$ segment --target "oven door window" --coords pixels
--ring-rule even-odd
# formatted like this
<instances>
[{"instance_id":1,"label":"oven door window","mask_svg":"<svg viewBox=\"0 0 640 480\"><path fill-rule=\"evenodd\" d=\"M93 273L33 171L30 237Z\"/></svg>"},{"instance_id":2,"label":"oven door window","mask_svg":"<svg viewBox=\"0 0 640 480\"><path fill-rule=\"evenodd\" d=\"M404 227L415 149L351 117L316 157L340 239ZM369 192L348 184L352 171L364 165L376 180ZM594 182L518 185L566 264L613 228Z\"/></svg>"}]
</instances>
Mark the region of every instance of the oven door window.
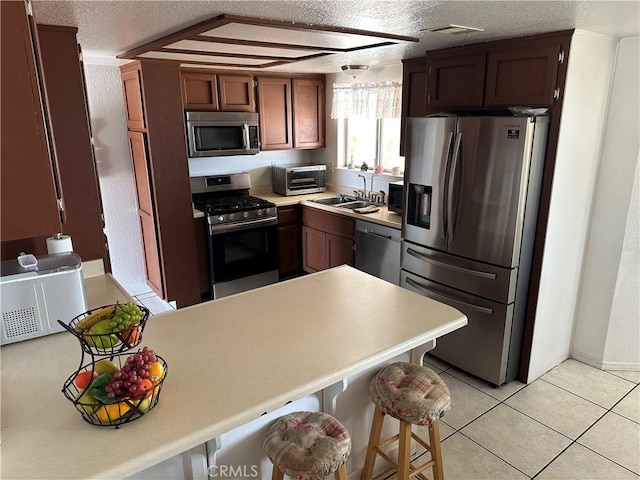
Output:
<instances>
[{"instance_id":1,"label":"oven door window","mask_svg":"<svg viewBox=\"0 0 640 480\"><path fill-rule=\"evenodd\" d=\"M296 190L301 190L311 188L316 188L319 186L318 177L318 172L310 171L302 171L300 172L290 172L287 174L288 178L288 184L289 190L295 191Z\"/></svg>"},{"instance_id":2,"label":"oven door window","mask_svg":"<svg viewBox=\"0 0 640 480\"><path fill-rule=\"evenodd\" d=\"M213 283L233 280L278 269L277 225L252 229L214 234L211 238L212 276Z\"/></svg>"},{"instance_id":3,"label":"oven door window","mask_svg":"<svg viewBox=\"0 0 640 480\"><path fill-rule=\"evenodd\" d=\"M243 130L241 126L194 126L195 142L196 151L204 152L204 151L227 150L240 150L244 149L244 141Z\"/></svg>"}]
</instances>

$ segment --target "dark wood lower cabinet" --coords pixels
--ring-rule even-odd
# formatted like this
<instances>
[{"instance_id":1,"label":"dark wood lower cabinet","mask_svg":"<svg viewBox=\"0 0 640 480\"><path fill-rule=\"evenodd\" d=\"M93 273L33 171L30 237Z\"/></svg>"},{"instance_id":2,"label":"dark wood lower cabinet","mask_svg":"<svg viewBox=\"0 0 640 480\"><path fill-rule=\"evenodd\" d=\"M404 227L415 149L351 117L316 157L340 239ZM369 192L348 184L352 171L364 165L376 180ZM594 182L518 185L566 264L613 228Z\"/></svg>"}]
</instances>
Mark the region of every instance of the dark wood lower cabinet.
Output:
<instances>
[{"instance_id":1,"label":"dark wood lower cabinet","mask_svg":"<svg viewBox=\"0 0 640 480\"><path fill-rule=\"evenodd\" d=\"M311 273L326 269L328 264L326 257L326 250L325 246L326 242L326 234L316 229L305 226L302 227L303 251L303 268L305 272Z\"/></svg>"},{"instance_id":2,"label":"dark wood lower cabinet","mask_svg":"<svg viewBox=\"0 0 640 480\"><path fill-rule=\"evenodd\" d=\"M302 242L301 205L292 205L278 208L278 231L279 253L279 273L281 279L288 276L299 274L302 270Z\"/></svg>"},{"instance_id":3,"label":"dark wood lower cabinet","mask_svg":"<svg viewBox=\"0 0 640 480\"><path fill-rule=\"evenodd\" d=\"M338 214L334 214L311 208L304 207L303 212L302 241L303 245L303 271L311 273L345 264L354 266L354 221L350 218Z\"/></svg>"},{"instance_id":4,"label":"dark wood lower cabinet","mask_svg":"<svg viewBox=\"0 0 640 480\"><path fill-rule=\"evenodd\" d=\"M158 243L154 220L152 216L139 210L139 214L140 224L143 242L144 260L147 283L159 297L164 297L163 287L161 266L158 260L159 256Z\"/></svg>"}]
</instances>

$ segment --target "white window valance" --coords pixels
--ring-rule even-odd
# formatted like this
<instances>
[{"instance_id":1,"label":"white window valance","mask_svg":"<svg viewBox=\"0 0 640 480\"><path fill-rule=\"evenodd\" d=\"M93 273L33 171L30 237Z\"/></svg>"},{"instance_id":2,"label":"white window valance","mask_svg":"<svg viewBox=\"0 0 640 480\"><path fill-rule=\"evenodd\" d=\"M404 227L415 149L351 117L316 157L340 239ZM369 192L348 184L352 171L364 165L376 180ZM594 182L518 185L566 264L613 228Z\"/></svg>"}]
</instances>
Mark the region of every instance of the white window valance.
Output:
<instances>
[{"instance_id":1,"label":"white window valance","mask_svg":"<svg viewBox=\"0 0 640 480\"><path fill-rule=\"evenodd\" d=\"M400 118L402 99L402 84L398 81L382 81L374 83L333 83L333 100L331 118L364 118L368 119L389 118Z\"/></svg>"}]
</instances>

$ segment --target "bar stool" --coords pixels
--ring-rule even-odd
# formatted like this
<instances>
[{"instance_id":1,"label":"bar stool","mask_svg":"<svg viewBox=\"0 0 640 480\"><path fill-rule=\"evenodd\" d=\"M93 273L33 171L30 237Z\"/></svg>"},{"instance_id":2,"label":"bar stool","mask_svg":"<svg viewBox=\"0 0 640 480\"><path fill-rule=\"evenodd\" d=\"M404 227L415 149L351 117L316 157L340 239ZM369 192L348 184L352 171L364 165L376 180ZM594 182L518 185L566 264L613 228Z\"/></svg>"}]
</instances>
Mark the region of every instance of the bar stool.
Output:
<instances>
[{"instance_id":1,"label":"bar stool","mask_svg":"<svg viewBox=\"0 0 640 480\"><path fill-rule=\"evenodd\" d=\"M371 480L377 454L393 467L375 478L384 478L396 472L398 480L407 480L412 477L426 478L421 472L432 467L434 480L444 480L439 427L439 418L450 408L451 398L447 386L434 371L426 367L404 362L397 362L386 367L373 377L369 386L369 394L375 406L375 410L361 480ZM412 438L430 452L431 459L416 467L412 465L410 459ZM384 417L386 413L400 421L399 433L383 441L380 440ZM428 425L429 443L412 431L412 424L419 425ZM382 450L398 440L398 459L397 463Z\"/></svg>"},{"instance_id":2,"label":"bar stool","mask_svg":"<svg viewBox=\"0 0 640 480\"><path fill-rule=\"evenodd\" d=\"M263 442L263 448L273 465L272 480L282 480L285 474L295 478L306 479L322 478L333 473L336 480L347 480L345 462L351 450L351 439L349 433L341 423L331 415L321 412L308 412L302 411L282 416L270 427Z\"/></svg>"}]
</instances>

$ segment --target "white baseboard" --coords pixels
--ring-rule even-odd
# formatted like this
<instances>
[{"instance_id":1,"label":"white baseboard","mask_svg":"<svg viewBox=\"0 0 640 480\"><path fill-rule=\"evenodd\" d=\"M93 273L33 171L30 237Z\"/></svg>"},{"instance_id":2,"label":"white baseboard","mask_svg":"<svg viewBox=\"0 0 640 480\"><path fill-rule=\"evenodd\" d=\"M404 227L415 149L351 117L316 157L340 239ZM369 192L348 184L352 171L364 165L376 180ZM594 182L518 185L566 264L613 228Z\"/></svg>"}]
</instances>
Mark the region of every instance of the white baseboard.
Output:
<instances>
[{"instance_id":1,"label":"white baseboard","mask_svg":"<svg viewBox=\"0 0 640 480\"><path fill-rule=\"evenodd\" d=\"M576 360L601 370L610 371L640 371L640 362L604 362L600 359L597 359L589 355L584 354L580 352L572 351L570 357Z\"/></svg>"}]
</instances>

